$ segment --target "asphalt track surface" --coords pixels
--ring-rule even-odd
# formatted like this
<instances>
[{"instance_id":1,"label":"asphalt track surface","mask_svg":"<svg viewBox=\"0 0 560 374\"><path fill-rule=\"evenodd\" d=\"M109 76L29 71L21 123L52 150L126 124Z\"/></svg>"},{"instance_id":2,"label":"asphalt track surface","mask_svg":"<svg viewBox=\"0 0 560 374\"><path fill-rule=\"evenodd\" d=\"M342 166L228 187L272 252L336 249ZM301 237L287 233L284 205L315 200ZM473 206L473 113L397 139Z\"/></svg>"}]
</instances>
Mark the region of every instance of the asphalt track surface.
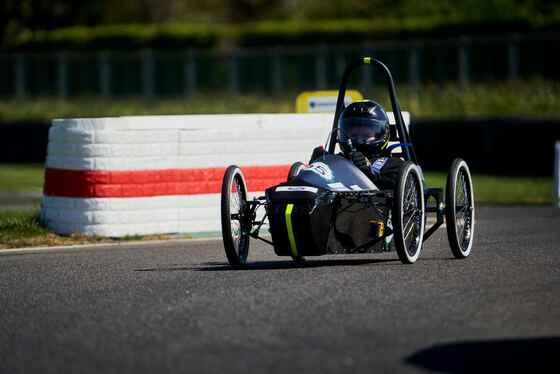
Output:
<instances>
[{"instance_id":1,"label":"asphalt track surface","mask_svg":"<svg viewBox=\"0 0 560 374\"><path fill-rule=\"evenodd\" d=\"M0 373L379 373L401 373L560 372L557 356L560 351L560 209L549 207L478 207L475 244L471 256L465 260L453 260L443 228L427 242L417 264L402 265L395 254L316 257L302 264L275 256L270 246L252 242L246 270L232 270L227 264L220 240L194 240L50 250L0 252Z\"/></svg>"}]
</instances>

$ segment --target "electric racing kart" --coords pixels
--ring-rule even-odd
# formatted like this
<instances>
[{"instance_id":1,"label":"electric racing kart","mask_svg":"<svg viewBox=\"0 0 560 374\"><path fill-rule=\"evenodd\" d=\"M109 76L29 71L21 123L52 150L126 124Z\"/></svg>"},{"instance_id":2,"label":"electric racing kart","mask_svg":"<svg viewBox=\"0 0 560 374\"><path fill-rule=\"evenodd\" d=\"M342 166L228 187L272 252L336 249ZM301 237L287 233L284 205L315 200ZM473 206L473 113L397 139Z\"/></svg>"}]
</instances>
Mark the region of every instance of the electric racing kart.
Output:
<instances>
[{"instance_id":1,"label":"electric racing kart","mask_svg":"<svg viewBox=\"0 0 560 374\"><path fill-rule=\"evenodd\" d=\"M246 262L251 238L258 239L272 245L276 254L302 260L307 256L316 256L328 254L373 253L391 251L394 246L399 258L405 264L414 263L419 257L423 244L445 221L451 251L456 258L465 258L470 254L474 237L475 213L472 180L468 165L464 160L456 159L452 162L446 181L445 198L443 188L427 188L399 107L394 84L390 71L382 62L372 58L363 58L352 63L346 68L341 81L332 130L327 141L327 153L307 166L300 162L294 163L289 171L286 182L267 188L264 195L249 200L244 175L238 166L232 165L227 168L223 179L221 195L221 217L223 241L226 255L231 266L235 268L243 267ZM338 138L338 120L344 108L344 100L349 74L363 64L376 66L384 73L396 124L390 124L392 157L401 157L404 161L394 190L380 190L348 159L334 153ZM261 236L267 227L270 234L270 240ZM427 227L429 213L435 216Z\"/></svg>"}]
</instances>

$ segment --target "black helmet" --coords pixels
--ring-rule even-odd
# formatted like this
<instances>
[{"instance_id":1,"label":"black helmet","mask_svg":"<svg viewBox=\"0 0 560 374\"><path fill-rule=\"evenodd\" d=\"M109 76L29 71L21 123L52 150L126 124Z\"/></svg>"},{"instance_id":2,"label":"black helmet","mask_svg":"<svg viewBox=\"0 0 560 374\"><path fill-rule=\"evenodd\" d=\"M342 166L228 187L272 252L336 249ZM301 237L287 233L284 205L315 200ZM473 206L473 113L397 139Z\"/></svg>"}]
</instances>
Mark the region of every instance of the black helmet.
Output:
<instances>
[{"instance_id":1,"label":"black helmet","mask_svg":"<svg viewBox=\"0 0 560 374\"><path fill-rule=\"evenodd\" d=\"M350 152L348 139L350 138L352 144L356 150L362 153L367 157L377 154L381 151L386 148L389 141L390 134L388 117L385 111L380 105L373 101L369 100L361 100L352 103L346 107L339 118L338 127L338 139L341 148L344 153Z\"/></svg>"}]
</instances>

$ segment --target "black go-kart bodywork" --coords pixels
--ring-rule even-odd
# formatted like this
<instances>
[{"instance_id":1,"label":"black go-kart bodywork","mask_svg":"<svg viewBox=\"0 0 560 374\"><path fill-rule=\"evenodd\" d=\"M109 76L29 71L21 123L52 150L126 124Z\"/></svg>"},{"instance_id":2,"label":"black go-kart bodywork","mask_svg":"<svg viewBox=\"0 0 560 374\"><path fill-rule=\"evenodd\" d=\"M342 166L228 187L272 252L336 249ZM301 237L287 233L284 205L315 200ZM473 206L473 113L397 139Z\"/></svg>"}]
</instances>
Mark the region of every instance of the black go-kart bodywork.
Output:
<instances>
[{"instance_id":1,"label":"black go-kart bodywork","mask_svg":"<svg viewBox=\"0 0 560 374\"><path fill-rule=\"evenodd\" d=\"M391 73L384 64L372 58L363 58L350 64L343 74L330 138L325 155L315 160L307 167L301 162L294 163L285 182L267 189L264 195L249 201L242 170L234 165L228 167L224 176L221 201L222 236L227 259L233 267L243 267L247 258L250 238L259 239L273 245L275 253L280 256L290 256L295 260L301 260L308 256L345 253L370 253L390 251L394 246L402 263L413 263L418 259L424 240L431 236L446 220L449 243L455 258L466 258L470 253L474 237L474 197L470 172L465 161L457 159L452 163L447 180L445 196L442 188L426 188L422 173L400 110ZM344 108L344 98L349 75L355 68L364 64L379 67L385 76L395 120L390 127L392 147L400 150L390 155L404 159L395 190L380 190L351 162L342 156L334 154L337 138L338 119ZM272 240L265 239L260 232L267 226ZM430 227L426 229L428 214L432 214L435 219L430 221Z\"/></svg>"},{"instance_id":2,"label":"black go-kart bodywork","mask_svg":"<svg viewBox=\"0 0 560 374\"><path fill-rule=\"evenodd\" d=\"M356 167L343 156L327 154L286 182L270 188L266 190L266 202L271 235L275 252L279 255L306 256L341 253L374 252L386 250L384 233L390 233L389 211L387 201L388 194L380 193L372 182Z\"/></svg>"}]
</instances>

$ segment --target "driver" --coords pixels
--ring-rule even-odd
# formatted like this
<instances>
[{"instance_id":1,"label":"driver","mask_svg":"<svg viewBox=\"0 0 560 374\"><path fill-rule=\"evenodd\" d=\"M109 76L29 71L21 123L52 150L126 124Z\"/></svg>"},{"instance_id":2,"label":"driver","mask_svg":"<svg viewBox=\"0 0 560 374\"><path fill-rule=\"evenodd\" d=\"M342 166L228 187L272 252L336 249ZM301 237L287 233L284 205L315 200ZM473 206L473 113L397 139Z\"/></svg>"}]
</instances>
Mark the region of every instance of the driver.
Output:
<instances>
[{"instance_id":1,"label":"driver","mask_svg":"<svg viewBox=\"0 0 560 374\"><path fill-rule=\"evenodd\" d=\"M400 158L391 156L387 148L390 136L389 119L384 109L374 101L368 100L360 100L347 106L341 114L338 125L338 139L343 155L353 162L379 189L395 189L399 172L403 162ZM316 147L313 152L310 163L323 155L325 151L322 147Z\"/></svg>"}]
</instances>

